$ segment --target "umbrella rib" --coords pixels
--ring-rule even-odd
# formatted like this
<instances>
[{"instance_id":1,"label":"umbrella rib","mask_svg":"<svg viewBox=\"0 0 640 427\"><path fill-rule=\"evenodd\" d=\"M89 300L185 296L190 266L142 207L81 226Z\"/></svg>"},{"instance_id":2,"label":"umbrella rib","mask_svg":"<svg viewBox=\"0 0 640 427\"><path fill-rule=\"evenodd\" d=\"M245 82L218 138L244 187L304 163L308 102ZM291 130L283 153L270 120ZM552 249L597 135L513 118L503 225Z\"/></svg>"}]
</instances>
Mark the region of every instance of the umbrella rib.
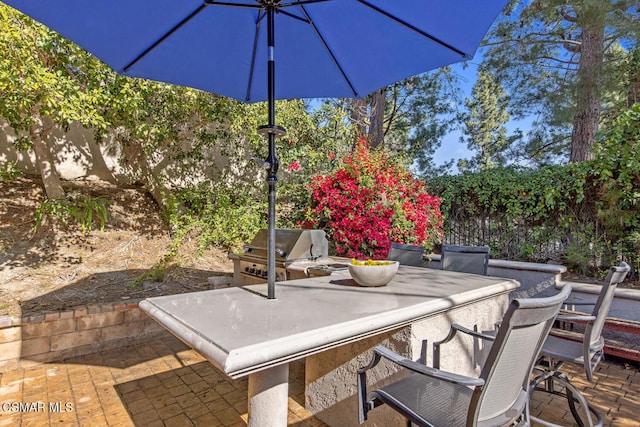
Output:
<instances>
[{"instance_id":1,"label":"umbrella rib","mask_svg":"<svg viewBox=\"0 0 640 427\"><path fill-rule=\"evenodd\" d=\"M310 23L308 19L305 19L301 17L295 15L291 13L287 12L283 10L278 10L275 12L280 13L289 17L300 21L308 24Z\"/></svg>"},{"instance_id":2,"label":"umbrella rib","mask_svg":"<svg viewBox=\"0 0 640 427\"><path fill-rule=\"evenodd\" d=\"M181 21L165 34L139 55L136 58L123 68L124 72L128 72L130 68L135 65L169 37L181 28L202 11L207 7L207 3L201 5L195 10Z\"/></svg>"},{"instance_id":3,"label":"umbrella rib","mask_svg":"<svg viewBox=\"0 0 640 427\"><path fill-rule=\"evenodd\" d=\"M333 1L331 0L303 0L301 1L296 1L288 3L282 3L277 6L280 8L282 8L294 6L302 6L308 4L319 3Z\"/></svg>"},{"instance_id":4,"label":"umbrella rib","mask_svg":"<svg viewBox=\"0 0 640 427\"><path fill-rule=\"evenodd\" d=\"M300 4L300 9L302 10L308 21L311 26L327 51L331 57L334 63L340 72L353 93L354 97L358 97L359 95L345 71L340 64L323 36L307 12L304 6Z\"/></svg>"},{"instance_id":5,"label":"umbrella rib","mask_svg":"<svg viewBox=\"0 0 640 427\"><path fill-rule=\"evenodd\" d=\"M471 58L468 54L462 51L430 34L399 18L364 0L356 0L360 3L364 5L394 21L410 29L444 47L450 50L464 58Z\"/></svg>"},{"instance_id":6,"label":"umbrella rib","mask_svg":"<svg viewBox=\"0 0 640 427\"><path fill-rule=\"evenodd\" d=\"M245 100L246 102L250 101L251 90L254 71L256 58L258 41L259 37L259 33L260 25L263 19L267 15L262 8L259 12L257 21L256 22L256 29L254 39L254 43L252 53L250 69L247 88Z\"/></svg>"},{"instance_id":7,"label":"umbrella rib","mask_svg":"<svg viewBox=\"0 0 640 427\"><path fill-rule=\"evenodd\" d=\"M247 8L255 8L260 9L261 5L244 4L225 2L218 2L214 0L205 0L203 4L186 17L139 55L136 58L123 68L123 72L128 72L132 67L145 57L159 45L181 28L208 6L229 6Z\"/></svg>"},{"instance_id":8,"label":"umbrella rib","mask_svg":"<svg viewBox=\"0 0 640 427\"><path fill-rule=\"evenodd\" d=\"M245 8L262 9L264 6L257 4L245 4L241 3L223 2L218 1L214 0L205 0L205 5L210 6L225 6L238 7Z\"/></svg>"}]
</instances>

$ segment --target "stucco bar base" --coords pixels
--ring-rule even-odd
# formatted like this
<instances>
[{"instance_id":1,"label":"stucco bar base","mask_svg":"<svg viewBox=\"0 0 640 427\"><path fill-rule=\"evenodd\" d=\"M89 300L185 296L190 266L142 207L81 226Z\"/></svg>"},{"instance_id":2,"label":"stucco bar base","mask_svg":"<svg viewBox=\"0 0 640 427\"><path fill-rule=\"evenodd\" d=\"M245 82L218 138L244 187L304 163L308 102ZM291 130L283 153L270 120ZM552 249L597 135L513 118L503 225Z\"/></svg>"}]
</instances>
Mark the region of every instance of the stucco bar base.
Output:
<instances>
[{"instance_id":1,"label":"stucco bar base","mask_svg":"<svg viewBox=\"0 0 640 427\"><path fill-rule=\"evenodd\" d=\"M378 345L382 345L412 360L426 361L428 366L433 366L433 342L442 340L449 332L450 324L455 323L480 331L492 331L501 319L509 301L508 295L504 294L484 299L444 312L435 314L417 321L409 326L343 345L306 358L306 374L305 401L307 410L330 426L358 426L357 389L357 369L368 364L372 356L372 348ZM462 336L442 346L441 369L469 375L478 375L480 365L486 353L486 348L480 340ZM399 379L404 373L388 362L382 361L378 366L368 372L368 390L372 390L385 384ZM404 425L405 421L389 408L382 406L370 412L366 426L385 426Z\"/></svg>"}]
</instances>

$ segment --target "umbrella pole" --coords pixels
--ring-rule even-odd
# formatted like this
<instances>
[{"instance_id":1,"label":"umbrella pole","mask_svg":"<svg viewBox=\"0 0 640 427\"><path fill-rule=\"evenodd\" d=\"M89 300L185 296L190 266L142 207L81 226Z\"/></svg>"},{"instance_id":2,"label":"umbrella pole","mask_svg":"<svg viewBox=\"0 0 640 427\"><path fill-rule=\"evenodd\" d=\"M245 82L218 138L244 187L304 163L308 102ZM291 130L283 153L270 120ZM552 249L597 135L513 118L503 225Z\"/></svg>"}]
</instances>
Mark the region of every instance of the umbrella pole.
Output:
<instances>
[{"instance_id":1,"label":"umbrella pole","mask_svg":"<svg viewBox=\"0 0 640 427\"><path fill-rule=\"evenodd\" d=\"M275 125L275 70L274 47L274 20L275 8L268 5L266 9L267 16L268 50L268 126L261 126L261 130L268 134L268 156L265 162L267 166L268 204L268 236L267 269L268 299L276 299L275 294L276 268L275 264L276 232L275 222L276 212L276 197L277 173L279 166L279 162L276 156L275 140L276 136L282 136L286 133L284 129Z\"/></svg>"}]
</instances>

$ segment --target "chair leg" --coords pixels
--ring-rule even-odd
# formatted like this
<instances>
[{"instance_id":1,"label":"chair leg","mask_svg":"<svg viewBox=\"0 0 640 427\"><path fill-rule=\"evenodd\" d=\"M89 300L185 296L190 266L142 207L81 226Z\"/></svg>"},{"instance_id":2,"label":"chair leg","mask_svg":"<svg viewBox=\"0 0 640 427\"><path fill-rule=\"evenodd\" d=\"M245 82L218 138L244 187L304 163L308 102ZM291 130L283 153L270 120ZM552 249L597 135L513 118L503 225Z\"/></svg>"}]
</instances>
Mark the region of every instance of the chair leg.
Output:
<instances>
[{"instance_id":1,"label":"chair leg","mask_svg":"<svg viewBox=\"0 0 640 427\"><path fill-rule=\"evenodd\" d=\"M598 411L590 405L588 403L584 397L575 386L571 383L566 375L558 371L554 376L558 381L562 383L565 388L567 400L572 414L574 418L580 427L587 426L603 426L603 421L602 417ZM584 424L579 414L575 404L576 402L580 404L584 411L585 421L589 424ZM596 423L594 424L591 415L592 413L596 418Z\"/></svg>"},{"instance_id":2,"label":"chair leg","mask_svg":"<svg viewBox=\"0 0 640 427\"><path fill-rule=\"evenodd\" d=\"M603 424L603 419L600 413L588 403L580 391L573 385L565 374L558 371L548 371L532 380L530 392L540 391L566 397L568 405L574 419L579 427L601 427ZM565 392L555 391L554 384L556 381L560 383L564 386ZM584 412L581 417L576 403L578 403ZM545 382L546 388L537 387L541 382Z\"/></svg>"}]
</instances>

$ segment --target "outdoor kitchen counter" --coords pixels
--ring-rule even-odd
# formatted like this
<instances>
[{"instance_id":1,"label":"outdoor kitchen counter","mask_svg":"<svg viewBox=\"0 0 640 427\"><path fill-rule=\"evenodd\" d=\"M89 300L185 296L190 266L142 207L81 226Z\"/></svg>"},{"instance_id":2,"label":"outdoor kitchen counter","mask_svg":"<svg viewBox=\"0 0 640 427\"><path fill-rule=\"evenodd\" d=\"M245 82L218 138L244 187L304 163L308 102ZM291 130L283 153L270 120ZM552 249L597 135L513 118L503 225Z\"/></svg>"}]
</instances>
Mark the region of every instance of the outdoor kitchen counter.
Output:
<instances>
[{"instance_id":1,"label":"outdoor kitchen counter","mask_svg":"<svg viewBox=\"0 0 640 427\"><path fill-rule=\"evenodd\" d=\"M256 285L150 298L141 302L140 307L171 332L198 351L232 379L249 375L250 425L286 425L288 362L369 337L401 328L428 317L499 295L506 295L519 285L513 280L428 269L401 266L394 280L388 286L371 288L354 286L348 273L276 283L276 300L266 300L267 285ZM272 420L282 408L272 408L276 404L284 407L284 424ZM280 390L276 392L273 386L279 384Z\"/></svg>"}]
</instances>

